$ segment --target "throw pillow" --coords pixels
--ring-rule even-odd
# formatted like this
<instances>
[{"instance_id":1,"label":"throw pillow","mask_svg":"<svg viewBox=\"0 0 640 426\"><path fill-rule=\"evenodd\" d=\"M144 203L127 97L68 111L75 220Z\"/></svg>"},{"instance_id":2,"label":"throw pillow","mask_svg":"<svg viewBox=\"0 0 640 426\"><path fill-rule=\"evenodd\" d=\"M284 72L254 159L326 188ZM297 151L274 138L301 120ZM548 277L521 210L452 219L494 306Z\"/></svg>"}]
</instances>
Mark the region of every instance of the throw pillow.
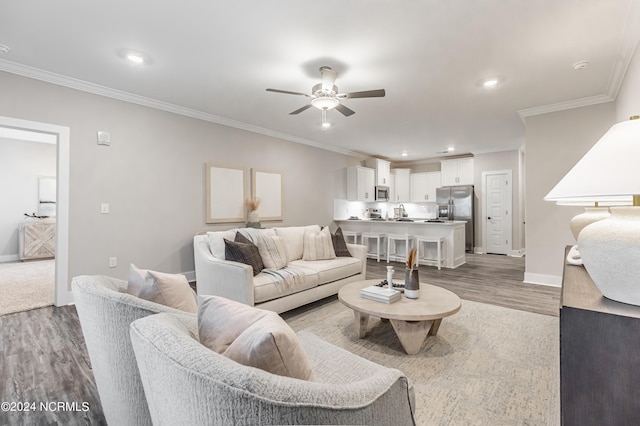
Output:
<instances>
[{"instance_id":1,"label":"throw pillow","mask_svg":"<svg viewBox=\"0 0 640 426\"><path fill-rule=\"evenodd\" d=\"M225 246L225 259L243 263L251 266L253 270L253 276L257 275L264 267L259 251L257 246L248 240L238 232L235 237L236 241L230 241L224 238Z\"/></svg>"},{"instance_id":2,"label":"throw pillow","mask_svg":"<svg viewBox=\"0 0 640 426\"><path fill-rule=\"evenodd\" d=\"M337 257L352 257L349 251L342 231L340 227L338 227L335 233L331 235L334 250Z\"/></svg>"},{"instance_id":3,"label":"throw pillow","mask_svg":"<svg viewBox=\"0 0 640 426\"><path fill-rule=\"evenodd\" d=\"M132 263L130 267L128 287L127 293L136 295L137 297L187 312L193 313L197 313L197 305L195 296L185 276L181 274L170 274L147 270L139 269Z\"/></svg>"},{"instance_id":4,"label":"throw pillow","mask_svg":"<svg viewBox=\"0 0 640 426\"><path fill-rule=\"evenodd\" d=\"M225 258L226 247L224 241L225 238L232 241L234 240L237 230L232 228L231 230L221 231L212 231L207 233L207 237L211 253L216 258L224 260Z\"/></svg>"},{"instance_id":5,"label":"throw pillow","mask_svg":"<svg viewBox=\"0 0 640 426\"><path fill-rule=\"evenodd\" d=\"M262 236L258 241L258 248L264 264L265 268L278 270L287 266L288 262L288 255L282 238L276 235L271 236Z\"/></svg>"},{"instance_id":6,"label":"throw pillow","mask_svg":"<svg viewBox=\"0 0 640 426\"><path fill-rule=\"evenodd\" d=\"M198 312L198 331L201 344L241 364L262 369L271 373L306 380L312 380L312 369L309 359L299 342L295 333L278 314L217 296L200 297Z\"/></svg>"},{"instance_id":7,"label":"throw pillow","mask_svg":"<svg viewBox=\"0 0 640 426\"><path fill-rule=\"evenodd\" d=\"M321 260L332 259L336 257L332 241L331 234L327 226L317 233L309 230L305 231L304 240L304 247L303 260Z\"/></svg>"}]
</instances>

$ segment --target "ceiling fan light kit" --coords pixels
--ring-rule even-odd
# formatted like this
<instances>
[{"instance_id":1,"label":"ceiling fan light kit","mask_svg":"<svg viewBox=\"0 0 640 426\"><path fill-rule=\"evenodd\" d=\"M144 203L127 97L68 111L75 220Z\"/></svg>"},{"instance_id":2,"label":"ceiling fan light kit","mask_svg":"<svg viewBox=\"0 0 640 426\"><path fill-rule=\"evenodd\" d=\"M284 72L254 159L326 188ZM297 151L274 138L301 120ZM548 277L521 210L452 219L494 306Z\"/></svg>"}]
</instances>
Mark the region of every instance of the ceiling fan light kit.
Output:
<instances>
[{"instance_id":1,"label":"ceiling fan light kit","mask_svg":"<svg viewBox=\"0 0 640 426\"><path fill-rule=\"evenodd\" d=\"M384 89L345 93L338 93L338 87L334 84L338 73L327 66L322 66L319 70L322 76L322 82L313 86L310 94L270 88L266 89L267 91L286 94L305 96L311 98L310 103L290 113L290 115L296 115L308 109L312 106L322 112L322 126L324 130L331 125L326 121L326 111L335 109L347 117L356 113L340 102L340 99L355 98L383 97L387 94Z\"/></svg>"}]
</instances>

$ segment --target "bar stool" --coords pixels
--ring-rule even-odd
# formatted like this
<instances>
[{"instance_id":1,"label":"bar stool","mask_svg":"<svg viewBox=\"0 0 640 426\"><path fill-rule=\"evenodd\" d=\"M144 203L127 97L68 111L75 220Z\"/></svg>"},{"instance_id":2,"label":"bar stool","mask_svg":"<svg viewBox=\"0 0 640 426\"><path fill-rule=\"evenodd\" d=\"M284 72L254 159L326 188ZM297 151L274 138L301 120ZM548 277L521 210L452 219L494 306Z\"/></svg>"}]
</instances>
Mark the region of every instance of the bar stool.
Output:
<instances>
[{"instance_id":1,"label":"bar stool","mask_svg":"<svg viewBox=\"0 0 640 426\"><path fill-rule=\"evenodd\" d=\"M345 242L348 243L352 242L354 244L358 244L361 234L360 232L350 231L345 231L343 230L342 232L345 239ZM350 238L352 238L352 241L350 241Z\"/></svg>"},{"instance_id":2,"label":"bar stool","mask_svg":"<svg viewBox=\"0 0 640 426\"><path fill-rule=\"evenodd\" d=\"M387 237L387 253L386 260L388 264L391 258L396 261L406 261L408 255L411 248L415 243L414 237L407 234L389 234ZM397 244L399 242L404 243L405 250L403 255L399 255L402 253L398 253L398 249ZM393 247L393 253L391 252Z\"/></svg>"},{"instance_id":3,"label":"bar stool","mask_svg":"<svg viewBox=\"0 0 640 426\"><path fill-rule=\"evenodd\" d=\"M444 246L445 242L445 237L435 237L419 236L417 239L417 260L419 264L425 264L429 265L435 263L440 271L443 264L444 264L445 256ZM435 244L437 249L437 255L435 259L431 257L426 256L428 249L428 244Z\"/></svg>"},{"instance_id":4,"label":"bar stool","mask_svg":"<svg viewBox=\"0 0 640 426\"><path fill-rule=\"evenodd\" d=\"M362 245L367 245L367 257L376 258L378 263L380 260L381 250L382 244L387 234L382 233L370 232L363 232L361 238ZM375 244L376 251L374 252L370 250L369 245L369 240L374 239L376 240L376 246Z\"/></svg>"}]
</instances>

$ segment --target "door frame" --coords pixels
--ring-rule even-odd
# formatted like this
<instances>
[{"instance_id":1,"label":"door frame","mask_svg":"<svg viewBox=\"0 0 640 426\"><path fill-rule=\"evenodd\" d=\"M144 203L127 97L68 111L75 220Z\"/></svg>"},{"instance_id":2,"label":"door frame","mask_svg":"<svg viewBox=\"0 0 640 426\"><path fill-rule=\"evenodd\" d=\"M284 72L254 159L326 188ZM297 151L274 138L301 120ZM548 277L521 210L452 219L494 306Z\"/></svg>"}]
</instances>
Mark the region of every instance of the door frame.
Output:
<instances>
[{"instance_id":1,"label":"door frame","mask_svg":"<svg viewBox=\"0 0 640 426\"><path fill-rule=\"evenodd\" d=\"M488 239L487 214L487 199L488 195L486 182L489 175L505 175L509 183L511 190L509 193L509 198L508 202L510 212L508 226L508 235L510 243L510 247L507 247L507 251L506 255L511 256L513 251L513 173L511 169L507 169L503 170L487 171L482 172L482 192L483 196L481 213L482 215L482 220L481 222L483 239L482 248L483 252L487 254Z\"/></svg>"},{"instance_id":2,"label":"door frame","mask_svg":"<svg viewBox=\"0 0 640 426\"><path fill-rule=\"evenodd\" d=\"M55 285L54 302L55 306L63 306L72 302L72 294L68 289L69 215L69 174L70 164L70 131L68 127L8 117L0 116L0 127L49 134L55 136L57 140L56 147L57 192L56 209L56 245L55 268Z\"/></svg>"}]
</instances>

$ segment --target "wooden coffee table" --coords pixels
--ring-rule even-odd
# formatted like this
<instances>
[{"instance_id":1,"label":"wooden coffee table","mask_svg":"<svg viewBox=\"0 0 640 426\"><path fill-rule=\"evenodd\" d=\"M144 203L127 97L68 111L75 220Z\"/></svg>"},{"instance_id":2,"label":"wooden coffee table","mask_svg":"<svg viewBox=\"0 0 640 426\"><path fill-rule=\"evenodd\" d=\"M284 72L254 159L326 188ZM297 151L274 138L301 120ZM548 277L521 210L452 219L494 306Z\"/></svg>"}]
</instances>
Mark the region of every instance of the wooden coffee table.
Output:
<instances>
[{"instance_id":1,"label":"wooden coffee table","mask_svg":"<svg viewBox=\"0 0 640 426\"><path fill-rule=\"evenodd\" d=\"M457 313L461 307L461 300L456 294L443 288L423 283L420 284L420 297L416 299L408 299L403 295L399 301L389 304L369 300L361 297L359 292L362 288L378 284L380 280L374 279L347 284L339 290L338 297L342 303L353 310L360 338L364 338L366 334L369 316L373 316L389 320L407 354L413 355L419 352L426 338L430 335L436 335L443 318Z\"/></svg>"}]
</instances>

